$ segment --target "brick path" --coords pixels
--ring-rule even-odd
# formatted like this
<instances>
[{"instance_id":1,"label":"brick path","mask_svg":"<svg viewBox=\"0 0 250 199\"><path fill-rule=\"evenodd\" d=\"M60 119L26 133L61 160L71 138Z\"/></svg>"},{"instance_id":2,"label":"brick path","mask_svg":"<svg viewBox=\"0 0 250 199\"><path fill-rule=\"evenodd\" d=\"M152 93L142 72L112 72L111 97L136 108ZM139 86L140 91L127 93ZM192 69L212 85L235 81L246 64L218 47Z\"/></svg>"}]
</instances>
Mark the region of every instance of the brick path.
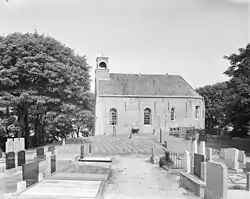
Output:
<instances>
[{"instance_id":1,"label":"brick path","mask_svg":"<svg viewBox=\"0 0 250 199\"><path fill-rule=\"evenodd\" d=\"M92 154L95 155L126 155L133 154L150 155L152 146L155 148L155 155L159 155L163 154L163 149L159 142L158 144L156 137L155 136L151 136L139 137L130 138L123 136L111 137L113 136L97 136L93 137L76 139L71 139L66 141L66 145L64 149L60 149L60 153L64 153L65 150L68 150L68 147L71 147L71 150L73 152L80 151L80 145L86 143L86 142L90 142L92 146ZM73 150L72 148L76 148L76 151Z\"/></svg>"}]
</instances>

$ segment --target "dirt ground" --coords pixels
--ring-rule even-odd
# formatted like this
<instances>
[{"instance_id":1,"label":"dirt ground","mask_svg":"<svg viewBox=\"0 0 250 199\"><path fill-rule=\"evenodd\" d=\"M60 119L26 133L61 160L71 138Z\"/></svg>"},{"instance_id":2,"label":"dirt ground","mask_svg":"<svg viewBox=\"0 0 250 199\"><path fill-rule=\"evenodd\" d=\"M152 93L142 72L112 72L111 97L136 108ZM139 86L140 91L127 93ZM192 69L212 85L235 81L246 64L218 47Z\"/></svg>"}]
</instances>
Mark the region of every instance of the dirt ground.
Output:
<instances>
[{"instance_id":1,"label":"dirt ground","mask_svg":"<svg viewBox=\"0 0 250 199\"><path fill-rule=\"evenodd\" d=\"M104 196L105 199L156 199L185 199L198 198L180 187L178 182L179 178L179 174L171 174L155 165L148 162L145 158L139 157L133 156L115 156L113 166L113 174L107 187Z\"/></svg>"}]
</instances>

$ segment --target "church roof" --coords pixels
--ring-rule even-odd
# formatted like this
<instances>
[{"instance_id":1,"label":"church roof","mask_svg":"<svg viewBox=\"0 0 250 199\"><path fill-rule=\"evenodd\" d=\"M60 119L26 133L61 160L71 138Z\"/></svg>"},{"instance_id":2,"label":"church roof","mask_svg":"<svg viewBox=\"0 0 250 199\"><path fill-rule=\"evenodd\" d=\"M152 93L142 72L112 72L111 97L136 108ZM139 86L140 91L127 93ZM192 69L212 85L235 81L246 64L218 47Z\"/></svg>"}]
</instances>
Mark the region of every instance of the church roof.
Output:
<instances>
[{"instance_id":1,"label":"church roof","mask_svg":"<svg viewBox=\"0 0 250 199\"><path fill-rule=\"evenodd\" d=\"M147 96L151 95L156 96L174 96L185 97L183 96L192 97L198 97L202 98L181 76L177 75L171 75L165 74L167 75L143 74L126 74L110 73L110 80L99 80L99 95L136 95Z\"/></svg>"}]
</instances>

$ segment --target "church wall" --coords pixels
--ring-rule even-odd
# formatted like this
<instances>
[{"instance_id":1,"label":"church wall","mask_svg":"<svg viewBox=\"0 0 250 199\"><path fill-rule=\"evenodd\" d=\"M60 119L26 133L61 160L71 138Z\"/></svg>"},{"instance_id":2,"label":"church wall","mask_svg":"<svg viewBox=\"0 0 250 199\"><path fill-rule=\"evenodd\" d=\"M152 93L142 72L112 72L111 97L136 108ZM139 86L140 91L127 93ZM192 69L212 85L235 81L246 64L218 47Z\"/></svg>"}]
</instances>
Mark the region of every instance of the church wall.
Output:
<instances>
[{"instance_id":1,"label":"church wall","mask_svg":"<svg viewBox=\"0 0 250 199\"><path fill-rule=\"evenodd\" d=\"M140 133L152 133L154 129L159 129L160 127L164 129L168 128L183 127L189 127L193 126L197 128L204 128L205 124L204 103L202 99L178 98L140 98L102 97L98 97L96 103L96 116L95 131L95 135L111 134L113 133L113 129L109 122L110 118L110 109L114 107L117 111L117 119L116 134L130 134L132 126L138 126L140 129ZM152 115L152 125L144 125L144 108L150 108ZM171 110L172 107L174 107L176 111L176 119L173 121L170 120ZM195 119L195 109L196 105L200 107L199 115L199 119Z\"/></svg>"}]
</instances>

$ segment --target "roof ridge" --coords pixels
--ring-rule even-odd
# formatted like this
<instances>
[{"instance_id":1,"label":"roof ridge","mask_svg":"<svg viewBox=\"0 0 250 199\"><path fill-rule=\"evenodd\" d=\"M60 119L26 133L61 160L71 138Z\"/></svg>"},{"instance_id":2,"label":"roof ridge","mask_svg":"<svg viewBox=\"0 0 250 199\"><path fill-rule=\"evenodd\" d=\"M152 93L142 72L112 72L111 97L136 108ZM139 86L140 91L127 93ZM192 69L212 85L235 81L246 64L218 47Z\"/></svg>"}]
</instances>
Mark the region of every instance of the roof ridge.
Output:
<instances>
[{"instance_id":1,"label":"roof ridge","mask_svg":"<svg viewBox=\"0 0 250 199\"><path fill-rule=\"evenodd\" d=\"M153 74L147 73L148 74L142 73L111 73L109 74L122 75L137 75L148 76L152 75L159 76L180 76L178 75L174 75L170 74L172 75L168 74L157 74L151 73Z\"/></svg>"}]
</instances>

